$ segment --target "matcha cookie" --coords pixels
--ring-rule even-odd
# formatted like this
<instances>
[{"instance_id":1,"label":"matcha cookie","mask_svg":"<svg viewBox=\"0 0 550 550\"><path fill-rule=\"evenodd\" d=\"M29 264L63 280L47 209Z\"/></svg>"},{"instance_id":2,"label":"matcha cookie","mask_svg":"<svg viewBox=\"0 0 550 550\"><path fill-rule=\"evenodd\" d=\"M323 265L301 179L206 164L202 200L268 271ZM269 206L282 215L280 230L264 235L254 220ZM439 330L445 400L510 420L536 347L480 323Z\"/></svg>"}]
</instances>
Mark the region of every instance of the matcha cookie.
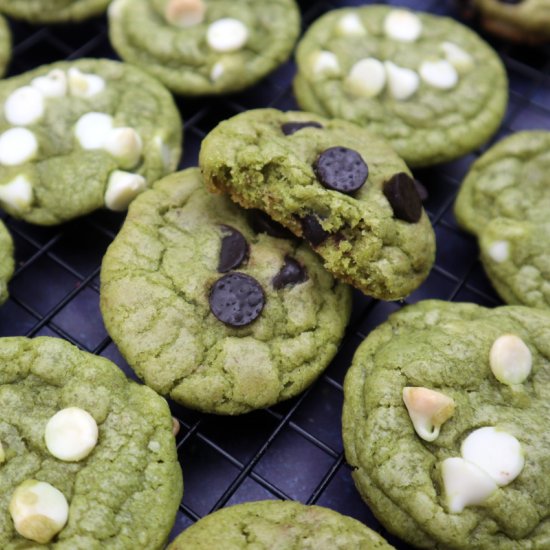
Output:
<instances>
[{"instance_id":1,"label":"matcha cookie","mask_svg":"<svg viewBox=\"0 0 550 550\"><path fill-rule=\"evenodd\" d=\"M294 82L295 93L301 108L327 116L340 118L354 122L386 138L410 166L424 166L451 160L475 149L485 142L498 127L504 115L508 96L506 72L497 54L471 30L449 18L385 6L369 6L331 11L322 17L309 28L297 48L298 72Z\"/></svg>"},{"instance_id":2,"label":"matcha cookie","mask_svg":"<svg viewBox=\"0 0 550 550\"><path fill-rule=\"evenodd\" d=\"M77 22L99 14L104 11L111 0L0 0L0 11L5 14L15 18L24 20L34 24L45 23L54 23Z\"/></svg>"},{"instance_id":3,"label":"matcha cookie","mask_svg":"<svg viewBox=\"0 0 550 550\"><path fill-rule=\"evenodd\" d=\"M357 350L344 384L343 436L347 460L354 469L353 477L359 491L377 517L387 529L419 548L444 548L476 550L547 549L550 536L550 506L550 443L546 420L550 414L550 312L519 306L504 306L490 310L473 304L440 302L434 300L403 308L371 333Z\"/></svg>"},{"instance_id":4,"label":"matcha cookie","mask_svg":"<svg viewBox=\"0 0 550 550\"><path fill-rule=\"evenodd\" d=\"M0 547L5 550L34 548L103 550L107 548L160 550L168 537L182 496L182 477L172 433L172 419L167 403L147 387L129 381L115 365L104 359L82 351L58 338L0 338Z\"/></svg>"},{"instance_id":5,"label":"matcha cookie","mask_svg":"<svg viewBox=\"0 0 550 550\"><path fill-rule=\"evenodd\" d=\"M227 93L242 90L254 84L284 62L292 51L300 30L300 14L294 0L115 0L109 10L109 31L112 44L121 57L154 75L175 93L192 96Z\"/></svg>"},{"instance_id":6,"label":"matcha cookie","mask_svg":"<svg viewBox=\"0 0 550 550\"><path fill-rule=\"evenodd\" d=\"M342 338L350 312L350 289L333 280L307 245L281 236L283 230L258 213L247 213L224 197L217 197L206 192L198 169L190 169L159 181L132 204L125 223L104 257L101 274L101 308L107 330L130 365L143 380L156 391L192 408L220 414L238 414L265 407L298 394L314 381L330 362Z\"/></svg>"},{"instance_id":7,"label":"matcha cookie","mask_svg":"<svg viewBox=\"0 0 550 550\"><path fill-rule=\"evenodd\" d=\"M406 165L384 140L357 126L343 121L329 120L307 113L263 109L245 112L221 123L204 139L200 153L200 165L207 184L213 192L226 192L244 207L262 209L297 235L306 238L323 259L327 269L334 275L358 288L366 294L383 299L399 299L406 296L422 283L434 262L434 234Z\"/></svg>"},{"instance_id":8,"label":"matcha cookie","mask_svg":"<svg viewBox=\"0 0 550 550\"><path fill-rule=\"evenodd\" d=\"M500 36L511 40L536 44L550 40L550 0L460 0L465 16L478 18L486 30Z\"/></svg>"},{"instance_id":9,"label":"matcha cookie","mask_svg":"<svg viewBox=\"0 0 550 550\"><path fill-rule=\"evenodd\" d=\"M61 62L45 66L0 82L0 206L15 217L40 225L54 225L88 213L104 206L112 210L124 210L132 199L152 182L176 168L181 152L182 127L178 111L169 92L159 82L132 66L108 60L86 59L73 62Z\"/></svg>"},{"instance_id":10,"label":"matcha cookie","mask_svg":"<svg viewBox=\"0 0 550 550\"><path fill-rule=\"evenodd\" d=\"M0 304L4 303L8 296L7 284L13 273L14 269L13 246L12 239L7 229L2 221L0 219Z\"/></svg>"},{"instance_id":11,"label":"matcha cookie","mask_svg":"<svg viewBox=\"0 0 550 550\"><path fill-rule=\"evenodd\" d=\"M393 548L379 535L356 520L326 508L315 506L308 506L292 501L260 501L237 505L219 510L203 518L185 531L169 546L168 550L209 550L213 548L228 550L243 550L247 549L262 550L290 550L310 548L332 550L389 550Z\"/></svg>"},{"instance_id":12,"label":"matcha cookie","mask_svg":"<svg viewBox=\"0 0 550 550\"><path fill-rule=\"evenodd\" d=\"M462 227L478 236L481 250L481 260L492 283L505 302L512 304L522 304L534 307L550 307L550 145L550 132L540 131L526 131L509 136L492 147L473 164L459 192L455 206L456 217Z\"/></svg>"}]
</instances>

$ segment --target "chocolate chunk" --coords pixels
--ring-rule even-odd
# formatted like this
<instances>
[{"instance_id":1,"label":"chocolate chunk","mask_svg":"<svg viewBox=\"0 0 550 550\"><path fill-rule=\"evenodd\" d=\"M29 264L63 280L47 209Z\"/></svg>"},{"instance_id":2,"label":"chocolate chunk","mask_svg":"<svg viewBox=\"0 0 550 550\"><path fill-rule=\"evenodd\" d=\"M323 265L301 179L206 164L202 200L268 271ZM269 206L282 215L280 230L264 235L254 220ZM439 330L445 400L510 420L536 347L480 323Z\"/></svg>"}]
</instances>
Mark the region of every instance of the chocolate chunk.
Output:
<instances>
[{"instance_id":1,"label":"chocolate chunk","mask_svg":"<svg viewBox=\"0 0 550 550\"><path fill-rule=\"evenodd\" d=\"M257 209L251 209L249 212L249 220L252 227L256 233L265 233L273 237L289 239L290 238L295 238L291 232L262 211Z\"/></svg>"},{"instance_id":2,"label":"chocolate chunk","mask_svg":"<svg viewBox=\"0 0 550 550\"><path fill-rule=\"evenodd\" d=\"M307 127L320 128L322 129L323 127L320 123L312 121L305 122L289 122L282 124L281 128L284 134L287 136L291 135L300 130Z\"/></svg>"},{"instance_id":3,"label":"chocolate chunk","mask_svg":"<svg viewBox=\"0 0 550 550\"><path fill-rule=\"evenodd\" d=\"M217 270L221 273L225 273L240 266L248 258L249 252L249 247L247 241L241 233L233 227L226 225L222 225L224 234L221 245L220 257Z\"/></svg>"},{"instance_id":4,"label":"chocolate chunk","mask_svg":"<svg viewBox=\"0 0 550 550\"><path fill-rule=\"evenodd\" d=\"M343 147L332 147L322 152L315 161L313 168L317 178L322 185L326 188L348 194L355 192L362 187L368 176L368 167L362 158L360 154L353 150Z\"/></svg>"},{"instance_id":5,"label":"chocolate chunk","mask_svg":"<svg viewBox=\"0 0 550 550\"><path fill-rule=\"evenodd\" d=\"M416 223L420 220L422 213L422 203L413 179L405 173L402 172L395 175L384 184L383 191L391 206L396 218L412 223Z\"/></svg>"},{"instance_id":6,"label":"chocolate chunk","mask_svg":"<svg viewBox=\"0 0 550 550\"><path fill-rule=\"evenodd\" d=\"M293 258L289 256L285 256L285 262L281 269L272 280L273 287L278 290L286 286L294 285L296 284L305 282L308 278L307 272L304 266L303 266Z\"/></svg>"},{"instance_id":7,"label":"chocolate chunk","mask_svg":"<svg viewBox=\"0 0 550 550\"><path fill-rule=\"evenodd\" d=\"M304 236L309 242L314 247L319 245L327 239L331 234L325 231L319 222L315 215L309 215L304 218L301 218L300 221L302 229Z\"/></svg>"},{"instance_id":8,"label":"chocolate chunk","mask_svg":"<svg viewBox=\"0 0 550 550\"><path fill-rule=\"evenodd\" d=\"M263 289L255 279L243 273L232 273L223 276L214 283L210 292L209 299L210 308L215 317L222 322L230 326L237 327L248 325L259 316L265 304L265 297Z\"/></svg>"},{"instance_id":9,"label":"chocolate chunk","mask_svg":"<svg viewBox=\"0 0 550 550\"><path fill-rule=\"evenodd\" d=\"M424 202L428 199L429 195L427 190L425 186L418 180L414 178L414 183L417 191L422 202Z\"/></svg>"}]
</instances>

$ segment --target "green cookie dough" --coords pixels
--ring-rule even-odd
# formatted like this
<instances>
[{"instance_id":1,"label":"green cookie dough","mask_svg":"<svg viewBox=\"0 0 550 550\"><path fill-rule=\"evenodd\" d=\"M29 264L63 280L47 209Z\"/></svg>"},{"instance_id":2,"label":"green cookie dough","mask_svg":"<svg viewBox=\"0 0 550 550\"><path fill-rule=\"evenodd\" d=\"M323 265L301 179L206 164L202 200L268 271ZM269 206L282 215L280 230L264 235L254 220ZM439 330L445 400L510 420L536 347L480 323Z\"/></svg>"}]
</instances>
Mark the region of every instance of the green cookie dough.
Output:
<instances>
[{"instance_id":1,"label":"green cookie dough","mask_svg":"<svg viewBox=\"0 0 550 550\"><path fill-rule=\"evenodd\" d=\"M488 31L516 41L527 42L534 44L550 40L550 0L515 0L508 2L501 0L464 0L467 16L475 15L479 17L484 28Z\"/></svg>"},{"instance_id":2,"label":"green cookie dough","mask_svg":"<svg viewBox=\"0 0 550 550\"><path fill-rule=\"evenodd\" d=\"M160 550L168 537L182 496L182 478L173 436L171 414L166 402L147 387L129 381L117 367L107 360L79 350L74 346L60 339L46 337L31 339L19 337L0 339L0 448L0 546L3 550L36 549L76 550L135 549ZM8 508L15 488L25 481L33 479L48 483L63 493L69 505L69 521L49 544L33 543L17 533ZM60 460L50 453L45 441L45 427L51 417L59 411L70 407L77 407L91 414L100 429L97 443L86 458L71 462Z\"/></svg>"},{"instance_id":3,"label":"green cookie dough","mask_svg":"<svg viewBox=\"0 0 550 550\"><path fill-rule=\"evenodd\" d=\"M300 32L300 13L294 0L115 0L109 9L109 31L112 44L122 58L144 69L156 77L175 93L192 96L234 92L250 87L281 64L289 57Z\"/></svg>"},{"instance_id":4,"label":"green cookie dough","mask_svg":"<svg viewBox=\"0 0 550 550\"><path fill-rule=\"evenodd\" d=\"M317 506L308 506L292 501L261 501L236 505L222 509L201 519L176 538L167 550L209 550L216 548L227 550L295 550L300 549L339 550L390 550L394 547L389 545L381 536L356 520L329 509Z\"/></svg>"},{"instance_id":5,"label":"green cookie dough","mask_svg":"<svg viewBox=\"0 0 550 550\"><path fill-rule=\"evenodd\" d=\"M455 214L461 226L478 236L483 266L495 288L506 303L550 308L550 131L526 131L509 136L492 147L473 164L462 185L455 204Z\"/></svg>"},{"instance_id":6,"label":"green cookie dough","mask_svg":"<svg viewBox=\"0 0 550 550\"><path fill-rule=\"evenodd\" d=\"M458 304L431 300L401 309L370 334L357 350L344 384L343 434L346 458L354 470L353 475L357 488L374 513L387 529L419 548L483 550L546 549L550 538L550 460L550 442L546 420L550 414L550 313L517 305L489 309L473 304ZM461 446L468 435L482 427L493 427L516 438L520 443L525 462L518 476L505 486L500 486L478 505L469 504L460 512L450 510L446 500L454 496L446 492L442 463L465 452ZM455 402L454 414L442 424L439 434L431 443L417 435L401 396L405 387L426 388L443 394ZM493 343L503 335L520 337L532 361L532 371L521 383L501 383L496 377ZM516 368L521 358L516 348L508 346L496 357L500 362ZM498 468L508 451L492 456ZM481 485L464 482L460 488L468 491Z\"/></svg>"},{"instance_id":7,"label":"green cookie dough","mask_svg":"<svg viewBox=\"0 0 550 550\"><path fill-rule=\"evenodd\" d=\"M386 138L410 166L426 166L454 159L477 148L487 140L498 127L504 115L508 97L506 73L498 55L470 29L449 18L385 6L368 6L333 10L322 17L309 28L297 48L298 71L294 83L295 93L301 108L326 116L340 118L357 123Z\"/></svg>"},{"instance_id":8,"label":"green cookie dough","mask_svg":"<svg viewBox=\"0 0 550 550\"><path fill-rule=\"evenodd\" d=\"M399 299L406 296L421 284L433 264L435 244L433 231L427 216L419 206L420 221L411 223L396 218L390 204L383 191L385 182L398 173L410 174L405 164L384 140L355 125L337 120L328 120L309 113L293 112L284 113L271 109L259 109L245 112L219 124L203 141L199 160L206 184L214 192L226 192L244 207L262 209L297 235L307 237L324 260L325 266L333 275L358 288L366 294L383 299ZM346 147L359 153L370 171L366 183L352 195L327 189L318 182L313 165L319 155L331 147ZM281 125L293 122L315 122L323 128L306 127L290 135L284 135ZM320 229L321 239L312 238L304 227L311 219Z\"/></svg>"},{"instance_id":9,"label":"green cookie dough","mask_svg":"<svg viewBox=\"0 0 550 550\"><path fill-rule=\"evenodd\" d=\"M72 62L63 62L47 65L1 82L0 93L0 206L14 216L39 225L53 225L84 215L104 206L112 210L124 210L132 199L152 182L176 169L181 153L182 128L179 113L170 94L157 80L129 65L108 60L84 59Z\"/></svg>"},{"instance_id":10,"label":"green cookie dough","mask_svg":"<svg viewBox=\"0 0 550 550\"><path fill-rule=\"evenodd\" d=\"M7 284L13 273L14 269L13 246L12 239L7 229L2 221L0 219L0 304L4 303L8 297L8 293Z\"/></svg>"},{"instance_id":11,"label":"green cookie dough","mask_svg":"<svg viewBox=\"0 0 550 550\"><path fill-rule=\"evenodd\" d=\"M344 285L336 283L307 245L291 239L277 238L253 230L245 212L224 197L217 197L206 192L198 169L190 169L159 181L131 205L125 223L104 257L101 273L101 308L106 328L124 357L146 384L186 406L207 412L233 415L272 405L302 392L325 369L336 352L350 314L350 289ZM263 290L265 306L257 318L245 326L236 327L224 324L212 312L209 304L213 285L224 276L218 269L222 255L222 240L232 232L228 228L239 231L248 244L248 251L228 273L253 277ZM290 256L308 277L276 289L275 281Z\"/></svg>"},{"instance_id":12,"label":"green cookie dough","mask_svg":"<svg viewBox=\"0 0 550 550\"><path fill-rule=\"evenodd\" d=\"M55 23L76 22L101 14L107 7L111 0L0 0L0 11L12 17L34 23Z\"/></svg>"}]
</instances>

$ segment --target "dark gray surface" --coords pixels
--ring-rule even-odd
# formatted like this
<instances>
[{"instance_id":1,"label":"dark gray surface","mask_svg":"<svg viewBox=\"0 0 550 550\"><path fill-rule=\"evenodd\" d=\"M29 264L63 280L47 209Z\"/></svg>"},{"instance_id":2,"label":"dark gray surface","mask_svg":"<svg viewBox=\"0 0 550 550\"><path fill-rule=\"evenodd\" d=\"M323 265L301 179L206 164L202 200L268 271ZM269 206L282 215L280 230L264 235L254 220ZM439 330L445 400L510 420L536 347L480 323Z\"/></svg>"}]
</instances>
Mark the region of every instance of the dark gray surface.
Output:
<instances>
[{"instance_id":1,"label":"dark gray surface","mask_svg":"<svg viewBox=\"0 0 550 550\"><path fill-rule=\"evenodd\" d=\"M236 418L223 418L198 414L178 406L171 407L182 427L177 439L185 483L185 493L173 534L177 533L202 516L224 505L260 499L285 498L323 505L357 518L387 535L358 496L343 456L340 422L343 379L354 351L367 333L403 304L379 302L355 293L353 318L340 352L322 378L301 396L271 409ZM18 269L10 285L11 298L0 310L0 335L46 335L66 338L82 348L111 359L131 376L131 372L106 334L99 311L99 272L102 255L123 221L122 215L101 212L56 228L36 228L1 215L14 236ZM407 304L427 298L475 302L489 307L501 304L479 265L476 240L457 229L451 208L459 185L470 164L483 151L478 151L454 162L414 172L431 194L425 205L435 226L438 250L436 264L426 283L406 300ZM529 49L489 38L504 60L510 80L510 101L503 127L492 141L519 129L550 128L550 49ZM185 153L180 167L195 166L201 139L219 121L248 108L271 106L282 109L297 108L290 87L296 66L290 61L257 86L239 95L201 100L177 100L185 121ZM107 40L106 21L102 18L75 26L59 27L35 27L13 22L14 55L9 74L14 75L44 63L86 56L116 58ZM300 2L305 26L330 8L365 3L356 1ZM436 0L389 2L459 18L453 4ZM409 546L390 539L400 549Z\"/></svg>"}]
</instances>

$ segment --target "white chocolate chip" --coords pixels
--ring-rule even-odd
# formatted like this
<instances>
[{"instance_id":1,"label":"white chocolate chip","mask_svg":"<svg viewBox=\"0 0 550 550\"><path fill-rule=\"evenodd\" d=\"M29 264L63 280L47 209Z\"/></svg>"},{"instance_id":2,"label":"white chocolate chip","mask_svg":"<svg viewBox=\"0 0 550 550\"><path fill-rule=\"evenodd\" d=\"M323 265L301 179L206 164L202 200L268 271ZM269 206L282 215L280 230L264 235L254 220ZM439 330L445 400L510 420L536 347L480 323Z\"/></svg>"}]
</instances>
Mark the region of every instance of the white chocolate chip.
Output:
<instances>
[{"instance_id":1,"label":"white chocolate chip","mask_svg":"<svg viewBox=\"0 0 550 550\"><path fill-rule=\"evenodd\" d=\"M461 448L462 458L474 464L488 474L498 486L505 486L514 480L520 473L524 466L524 457L521 445L515 437L494 427L483 427L472 432L463 442Z\"/></svg>"},{"instance_id":2,"label":"white chocolate chip","mask_svg":"<svg viewBox=\"0 0 550 550\"><path fill-rule=\"evenodd\" d=\"M510 250L509 241L494 241L488 249L488 254L492 260L498 263L501 263L508 260Z\"/></svg>"},{"instance_id":3,"label":"white chocolate chip","mask_svg":"<svg viewBox=\"0 0 550 550\"><path fill-rule=\"evenodd\" d=\"M114 211L121 211L125 210L133 199L146 188L146 180L141 175L117 170L110 175L104 199L106 207Z\"/></svg>"},{"instance_id":4,"label":"white chocolate chip","mask_svg":"<svg viewBox=\"0 0 550 550\"><path fill-rule=\"evenodd\" d=\"M10 500L9 509L15 528L19 534L28 539L42 544L46 544L63 529L68 519L69 506L65 497L60 491L48 483L34 480L26 480L16 488Z\"/></svg>"},{"instance_id":5,"label":"white chocolate chip","mask_svg":"<svg viewBox=\"0 0 550 550\"><path fill-rule=\"evenodd\" d=\"M210 25L207 31L207 42L211 49L218 52L233 52L242 48L246 43L248 39L248 29L241 21L231 18L223 18L216 21Z\"/></svg>"},{"instance_id":6,"label":"white chocolate chip","mask_svg":"<svg viewBox=\"0 0 550 550\"><path fill-rule=\"evenodd\" d=\"M337 57L333 52L323 50L315 53L312 57L312 66L313 72L317 75L336 75L340 74L340 65Z\"/></svg>"},{"instance_id":7,"label":"white chocolate chip","mask_svg":"<svg viewBox=\"0 0 550 550\"><path fill-rule=\"evenodd\" d=\"M445 490L447 507L451 513L461 513L466 506L481 504L496 491L497 486L493 479L482 470L475 465L459 457L454 457L445 459L442 464L442 477Z\"/></svg>"},{"instance_id":8,"label":"white chocolate chip","mask_svg":"<svg viewBox=\"0 0 550 550\"><path fill-rule=\"evenodd\" d=\"M67 78L65 72L59 69L51 70L47 75L34 78L31 82L31 86L39 91L45 98L60 97L66 96L67 91Z\"/></svg>"},{"instance_id":9,"label":"white chocolate chip","mask_svg":"<svg viewBox=\"0 0 550 550\"><path fill-rule=\"evenodd\" d=\"M45 429L45 440L47 448L52 455L61 460L70 462L79 461L88 456L97 443L98 437L98 428L94 418L86 411L77 407L70 407L61 410L51 417L47 423Z\"/></svg>"},{"instance_id":10,"label":"white chocolate chip","mask_svg":"<svg viewBox=\"0 0 550 550\"><path fill-rule=\"evenodd\" d=\"M150 441L148 445L148 449L153 452L157 453L159 452L161 447L159 442L152 440L154 441Z\"/></svg>"},{"instance_id":11,"label":"white chocolate chip","mask_svg":"<svg viewBox=\"0 0 550 550\"><path fill-rule=\"evenodd\" d=\"M366 35L366 30L361 21L358 15L354 13L349 13L341 17L337 25L337 29L340 34L350 36L361 36Z\"/></svg>"},{"instance_id":12,"label":"white chocolate chip","mask_svg":"<svg viewBox=\"0 0 550 550\"><path fill-rule=\"evenodd\" d=\"M473 59L471 55L457 45L451 42L443 42L440 46L443 51L448 62L451 63L458 72L465 72L471 69L474 65Z\"/></svg>"},{"instance_id":13,"label":"white chocolate chip","mask_svg":"<svg viewBox=\"0 0 550 550\"><path fill-rule=\"evenodd\" d=\"M21 126L32 124L41 118L44 113L44 97L40 91L31 86L25 86L17 89L9 95L4 105L4 113L7 120L10 124Z\"/></svg>"},{"instance_id":14,"label":"white chocolate chip","mask_svg":"<svg viewBox=\"0 0 550 550\"><path fill-rule=\"evenodd\" d=\"M383 89L386 82L386 73L383 63L374 58L367 58L359 61L353 65L347 77L346 82L350 90L355 94L359 96L370 97L376 97Z\"/></svg>"},{"instance_id":15,"label":"white chocolate chip","mask_svg":"<svg viewBox=\"0 0 550 550\"><path fill-rule=\"evenodd\" d=\"M172 432L175 438L175 435L176 437L180 430L180 424L177 418L173 417L172 418Z\"/></svg>"},{"instance_id":16,"label":"white chocolate chip","mask_svg":"<svg viewBox=\"0 0 550 550\"><path fill-rule=\"evenodd\" d=\"M82 148L87 150L98 149L103 147L113 127L113 120L111 116L103 113L91 112L80 117L75 126L75 135Z\"/></svg>"},{"instance_id":17,"label":"white chocolate chip","mask_svg":"<svg viewBox=\"0 0 550 550\"><path fill-rule=\"evenodd\" d=\"M213 83L214 82L218 81L223 75L225 71L224 65L221 61L217 61L213 66L210 73L210 79Z\"/></svg>"},{"instance_id":18,"label":"white chocolate chip","mask_svg":"<svg viewBox=\"0 0 550 550\"><path fill-rule=\"evenodd\" d=\"M133 168L138 164L142 154L143 146L141 138L135 129L129 127L113 128L107 136L103 148L114 157L115 157L122 168L129 169Z\"/></svg>"},{"instance_id":19,"label":"white chocolate chip","mask_svg":"<svg viewBox=\"0 0 550 550\"><path fill-rule=\"evenodd\" d=\"M419 437L427 441L434 441L439 435L441 425L445 422L453 415L455 407L455 403L453 399L439 392L423 387L404 387L402 396L415 430Z\"/></svg>"},{"instance_id":20,"label":"white chocolate chip","mask_svg":"<svg viewBox=\"0 0 550 550\"><path fill-rule=\"evenodd\" d=\"M172 165L172 154L171 150L167 144L165 144L161 136L158 135L154 137L154 142L160 151L164 166L165 170L170 170Z\"/></svg>"},{"instance_id":21,"label":"white chocolate chip","mask_svg":"<svg viewBox=\"0 0 550 550\"><path fill-rule=\"evenodd\" d=\"M422 23L418 16L408 10L396 9L390 12L386 17L384 21L384 32L388 37L401 42L414 42L419 38L422 32Z\"/></svg>"},{"instance_id":22,"label":"white chocolate chip","mask_svg":"<svg viewBox=\"0 0 550 550\"><path fill-rule=\"evenodd\" d=\"M440 60L436 61L423 61L419 70L421 78L429 85L436 88L445 90L452 89L458 82L458 73L452 64L445 60Z\"/></svg>"},{"instance_id":23,"label":"white chocolate chip","mask_svg":"<svg viewBox=\"0 0 550 550\"><path fill-rule=\"evenodd\" d=\"M0 185L0 201L4 203L16 211L21 212L27 211L32 202L33 194L31 182L24 175L19 175L7 184L3 185Z\"/></svg>"},{"instance_id":24,"label":"white chocolate chip","mask_svg":"<svg viewBox=\"0 0 550 550\"><path fill-rule=\"evenodd\" d=\"M385 66L388 86L390 94L393 98L400 101L405 100L412 96L418 89L420 80L418 74L413 70L406 68L400 67L391 62L387 61L384 64Z\"/></svg>"},{"instance_id":25,"label":"white chocolate chip","mask_svg":"<svg viewBox=\"0 0 550 550\"><path fill-rule=\"evenodd\" d=\"M82 72L78 69L73 67L68 70L68 82L70 94L77 97L90 98L102 92L106 88L105 80L101 77L97 75Z\"/></svg>"},{"instance_id":26,"label":"white chocolate chip","mask_svg":"<svg viewBox=\"0 0 550 550\"><path fill-rule=\"evenodd\" d=\"M204 19L206 7L202 0L169 0L166 6L165 13L165 17L168 22L179 27L184 28L190 27L201 23Z\"/></svg>"},{"instance_id":27,"label":"white chocolate chip","mask_svg":"<svg viewBox=\"0 0 550 550\"><path fill-rule=\"evenodd\" d=\"M4 461L5 463L5 454L3 446L0 440L0 463L1 465ZM179 422L178 424L178 432L179 430ZM173 434L176 435L177 433L177 432Z\"/></svg>"},{"instance_id":28,"label":"white chocolate chip","mask_svg":"<svg viewBox=\"0 0 550 550\"><path fill-rule=\"evenodd\" d=\"M520 337L513 334L505 334L496 339L491 347L489 360L491 369L494 375L501 383L510 385L523 383L530 374L532 366L532 356L530 350Z\"/></svg>"},{"instance_id":29,"label":"white chocolate chip","mask_svg":"<svg viewBox=\"0 0 550 550\"><path fill-rule=\"evenodd\" d=\"M115 19L120 17L124 8L125 8L127 3L132 0L114 0L109 4L108 11L108 15L109 19Z\"/></svg>"},{"instance_id":30,"label":"white chocolate chip","mask_svg":"<svg viewBox=\"0 0 550 550\"><path fill-rule=\"evenodd\" d=\"M11 128L0 135L0 164L7 166L16 166L24 163L34 158L38 150L38 143L34 134L29 130L25 128Z\"/></svg>"}]
</instances>

